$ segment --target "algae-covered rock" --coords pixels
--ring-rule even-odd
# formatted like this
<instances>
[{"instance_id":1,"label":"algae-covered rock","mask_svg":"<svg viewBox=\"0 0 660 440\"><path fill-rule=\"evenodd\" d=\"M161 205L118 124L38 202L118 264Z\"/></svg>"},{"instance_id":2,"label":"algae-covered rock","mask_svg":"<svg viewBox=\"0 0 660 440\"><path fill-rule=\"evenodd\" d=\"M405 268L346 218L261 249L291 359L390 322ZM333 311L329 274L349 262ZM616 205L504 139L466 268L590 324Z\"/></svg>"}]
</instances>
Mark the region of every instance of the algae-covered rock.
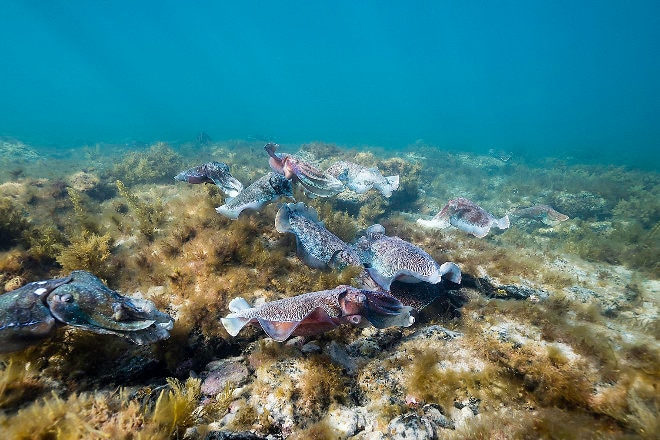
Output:
<instances>
[{"instance_id":1,"label":"algae-covered rock","mask_svg":"<svg viewBox=\"0 0 660 440\"><path fill-rule=\"evenodd\" d=\"M608 214L607 207L607 202L603 197L586 191L582 191L578 193L570 193L563 191L551 194L550 198L552 202L551 205L555 207L558 211L564 213L570 217L584 220L601 219Z\"/></svg>"},{"instance_id":2,"label":"algae-covered rock","mask_svg":"<svg viewBox=\"0 0 660 440\"><path fill-rule=\"evenodd\" d=\"M429 440L437 438L431 421L427 418L411 412L394 418L388 425L388 430L389 438L393 440Z\"/></svg>"},{"instance_id":3,"label":"algae-covered rock","mask_svg":"<svg viewBox=\"0 0 660 440\"><path fill-rule=\"evenodd\" d=\"M69 176L67 180L71 187L77 191L82 192L88 192L92 191L96 189L100 183L100 178L95 174L83 171L79 171Z\"/></svg>"}]
</instances>

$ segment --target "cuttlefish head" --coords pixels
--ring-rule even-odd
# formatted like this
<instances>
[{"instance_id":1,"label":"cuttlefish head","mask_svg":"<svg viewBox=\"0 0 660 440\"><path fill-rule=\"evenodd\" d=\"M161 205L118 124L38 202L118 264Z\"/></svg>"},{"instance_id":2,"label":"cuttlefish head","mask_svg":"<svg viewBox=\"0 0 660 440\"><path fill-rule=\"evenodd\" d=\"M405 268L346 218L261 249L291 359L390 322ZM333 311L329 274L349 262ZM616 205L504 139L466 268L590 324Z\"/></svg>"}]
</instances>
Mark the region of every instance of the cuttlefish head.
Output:
<instances>
[{"instance_id":1,"label":"cuttlefish head","mask_svg":"<svg viewBox=\"0 0 660 440\"><path fill-rule=\"evenodd\" d=\"M168 331L173 327L173 321L170 316L157 310L152 302L144 299L133 299L120 295L106 286L96 277L86 271L75 271L70 274L72 280L53 290L47 299L47 305L53 317L66 324L97 333L119 335L127 338L138 344L154 342L169 337Z\"/></svg>"},{"instance_id":2,"label":"cuttlefish head","mask_svg":"<svg viewBox=\"0 0 660 440\"><path fill-rule=\"evenodd\" d=\"M361 326L366 324L365 320L375 327L380 328L384 328L394 326L409 326L414 323L414 319L411 315L412 308L404 305L397 299L388 293L380 291L370 291L349 287L344 294L339 297L339 302L342 312L342 317L352 324Z\"/></svg>"}]
</instances>

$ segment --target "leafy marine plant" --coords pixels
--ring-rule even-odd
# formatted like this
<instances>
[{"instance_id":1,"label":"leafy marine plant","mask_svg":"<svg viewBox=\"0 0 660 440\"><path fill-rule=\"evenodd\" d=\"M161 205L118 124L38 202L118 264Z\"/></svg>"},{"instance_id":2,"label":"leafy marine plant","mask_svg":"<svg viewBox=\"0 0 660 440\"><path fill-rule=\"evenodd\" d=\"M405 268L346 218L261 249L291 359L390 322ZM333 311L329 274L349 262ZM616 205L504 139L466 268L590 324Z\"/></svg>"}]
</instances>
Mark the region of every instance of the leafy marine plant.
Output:
<instances>
[{"instance_id":1,"label":"leafy marine plant","mask_svg":"<svg viewBox=\"0 0 660 440\"><path fill-rule=\"evenodd\" d=\"M133 213L135 213L138 229L148 240L152 240L157 229L163 220L163 210L159 201L151 204L143 202L128 189L121 180L117 180L116 183L119 193L123 197Z\"/></svg>"},{"instance_id":2,"label":"leafy marine plant","mask_svg":"<svg viewBox=\"0 0 660 440\"><path fill-rule=\"evenodd\" d=\"M178 165L181 161L181 156L169 147L166 143L158 142L150 147L147 151L129 153L121 162L117 164L110 170L108 178L110 181L120 179L130 186L135 184L154 183L163 183L170 182L174 175L178 174Z\"/></svg>"},{"instance_id":3,"label":"leafy marine plant","mask_svg":"<svg viewBox=\"0 0 660 440\"><path fill-rule=\"evenodd\" d=\"M145 406L141 404L124 389L114 393L103 392L89 393L72 393L66 398L61 398L54 392L11 415L0 413L0 427L5 438L19 439L68 440L87 438L107 438L131 440L146 439L151 440L181 438L186 429L197 420L196 410L200 387L200 380L191 378L184 383L168 378L168 387L160 392L155 404Z\"/></svg>"},{"instance_id":4,"label":"leafy marine plant","mask_svg":"<svg viewBox=\"0 0 660 440\"><path fill-rule=\"evenodd\" d=\"M67 273L74 270L85 270L107 280L114 271L111 265L111 257L112 239L109 234L101 235L85 231L79 235L74 237L69 244L63 248L55 260L62 266L62 270Z\"/></svg>"},{"instance_id":5,"label":"leafy marine plant","mask_svg":"<svg viewBox=\"0 0 660 440\"><path fill-rule=\"evenodd\" d=\"M29 223L25 215L21 209L17 207L11 199L7 197L2 197L0 200L0 250L9 248L19 242L23 236L24 231L29 228Z\"/></svg>"}]
</instances>

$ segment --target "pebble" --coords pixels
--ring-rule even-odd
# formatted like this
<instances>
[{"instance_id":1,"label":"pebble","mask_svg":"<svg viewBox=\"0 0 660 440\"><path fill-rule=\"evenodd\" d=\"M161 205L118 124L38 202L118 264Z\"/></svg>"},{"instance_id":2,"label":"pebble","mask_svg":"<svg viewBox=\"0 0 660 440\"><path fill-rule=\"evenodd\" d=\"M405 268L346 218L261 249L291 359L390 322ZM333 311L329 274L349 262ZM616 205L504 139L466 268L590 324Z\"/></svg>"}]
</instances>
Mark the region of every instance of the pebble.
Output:
<instances>
[{"instance_id":1,"label":"pebble","mask_svg":"<svg viewBox=\"0 0 660 440\"><path fill-rule=\"evenodd\" d=\"M411 412L398 416L391 421L388 426L389 439L394 440L428 440L437 439L436 433L430 420L427 418Z\"/></svg>"},{"instance_id":2,"label":"pebble","mask_svg":"<svg viewBox=\"0 0 660 440\"><path fill-rule=\"evenodd\" d=\"M234 357L210 362L206 367L208 373L201 386L201 392L206 395L216 395L224 390L228 382L234 387L241 385L248 379L249 372L243 361L243 357Z\"/></svg>"}]
</instances>

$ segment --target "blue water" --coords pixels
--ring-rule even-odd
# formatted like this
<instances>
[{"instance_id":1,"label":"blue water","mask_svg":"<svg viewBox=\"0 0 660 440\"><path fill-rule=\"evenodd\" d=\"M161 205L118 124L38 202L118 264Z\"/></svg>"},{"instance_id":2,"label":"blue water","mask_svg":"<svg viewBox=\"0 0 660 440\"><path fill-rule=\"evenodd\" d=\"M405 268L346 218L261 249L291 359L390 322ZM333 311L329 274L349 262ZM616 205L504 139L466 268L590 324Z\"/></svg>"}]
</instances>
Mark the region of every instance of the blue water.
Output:
<instances>
[{"instance_id":1,"label":"blue water","mask_svg":"<svg viewBox=\"0 0 660 440\"><path fill-rule=\"evenodd\" d=\"M483 151L493 148L531 156L563 156L656 168L660 162L660 3L656 1L482 1L339 1L325 2L293 1L191 2L192 7L176 1L70 1L62 2L30 1L3 2L0 14L0 133L37 144L70 145L99 141L112 142L192 139L201 129L216 139L243 138L258 133L288 144L316 140L352 145L370 144L398 148L419 140L448 149Z\"/></svg>"}]
</instances>

